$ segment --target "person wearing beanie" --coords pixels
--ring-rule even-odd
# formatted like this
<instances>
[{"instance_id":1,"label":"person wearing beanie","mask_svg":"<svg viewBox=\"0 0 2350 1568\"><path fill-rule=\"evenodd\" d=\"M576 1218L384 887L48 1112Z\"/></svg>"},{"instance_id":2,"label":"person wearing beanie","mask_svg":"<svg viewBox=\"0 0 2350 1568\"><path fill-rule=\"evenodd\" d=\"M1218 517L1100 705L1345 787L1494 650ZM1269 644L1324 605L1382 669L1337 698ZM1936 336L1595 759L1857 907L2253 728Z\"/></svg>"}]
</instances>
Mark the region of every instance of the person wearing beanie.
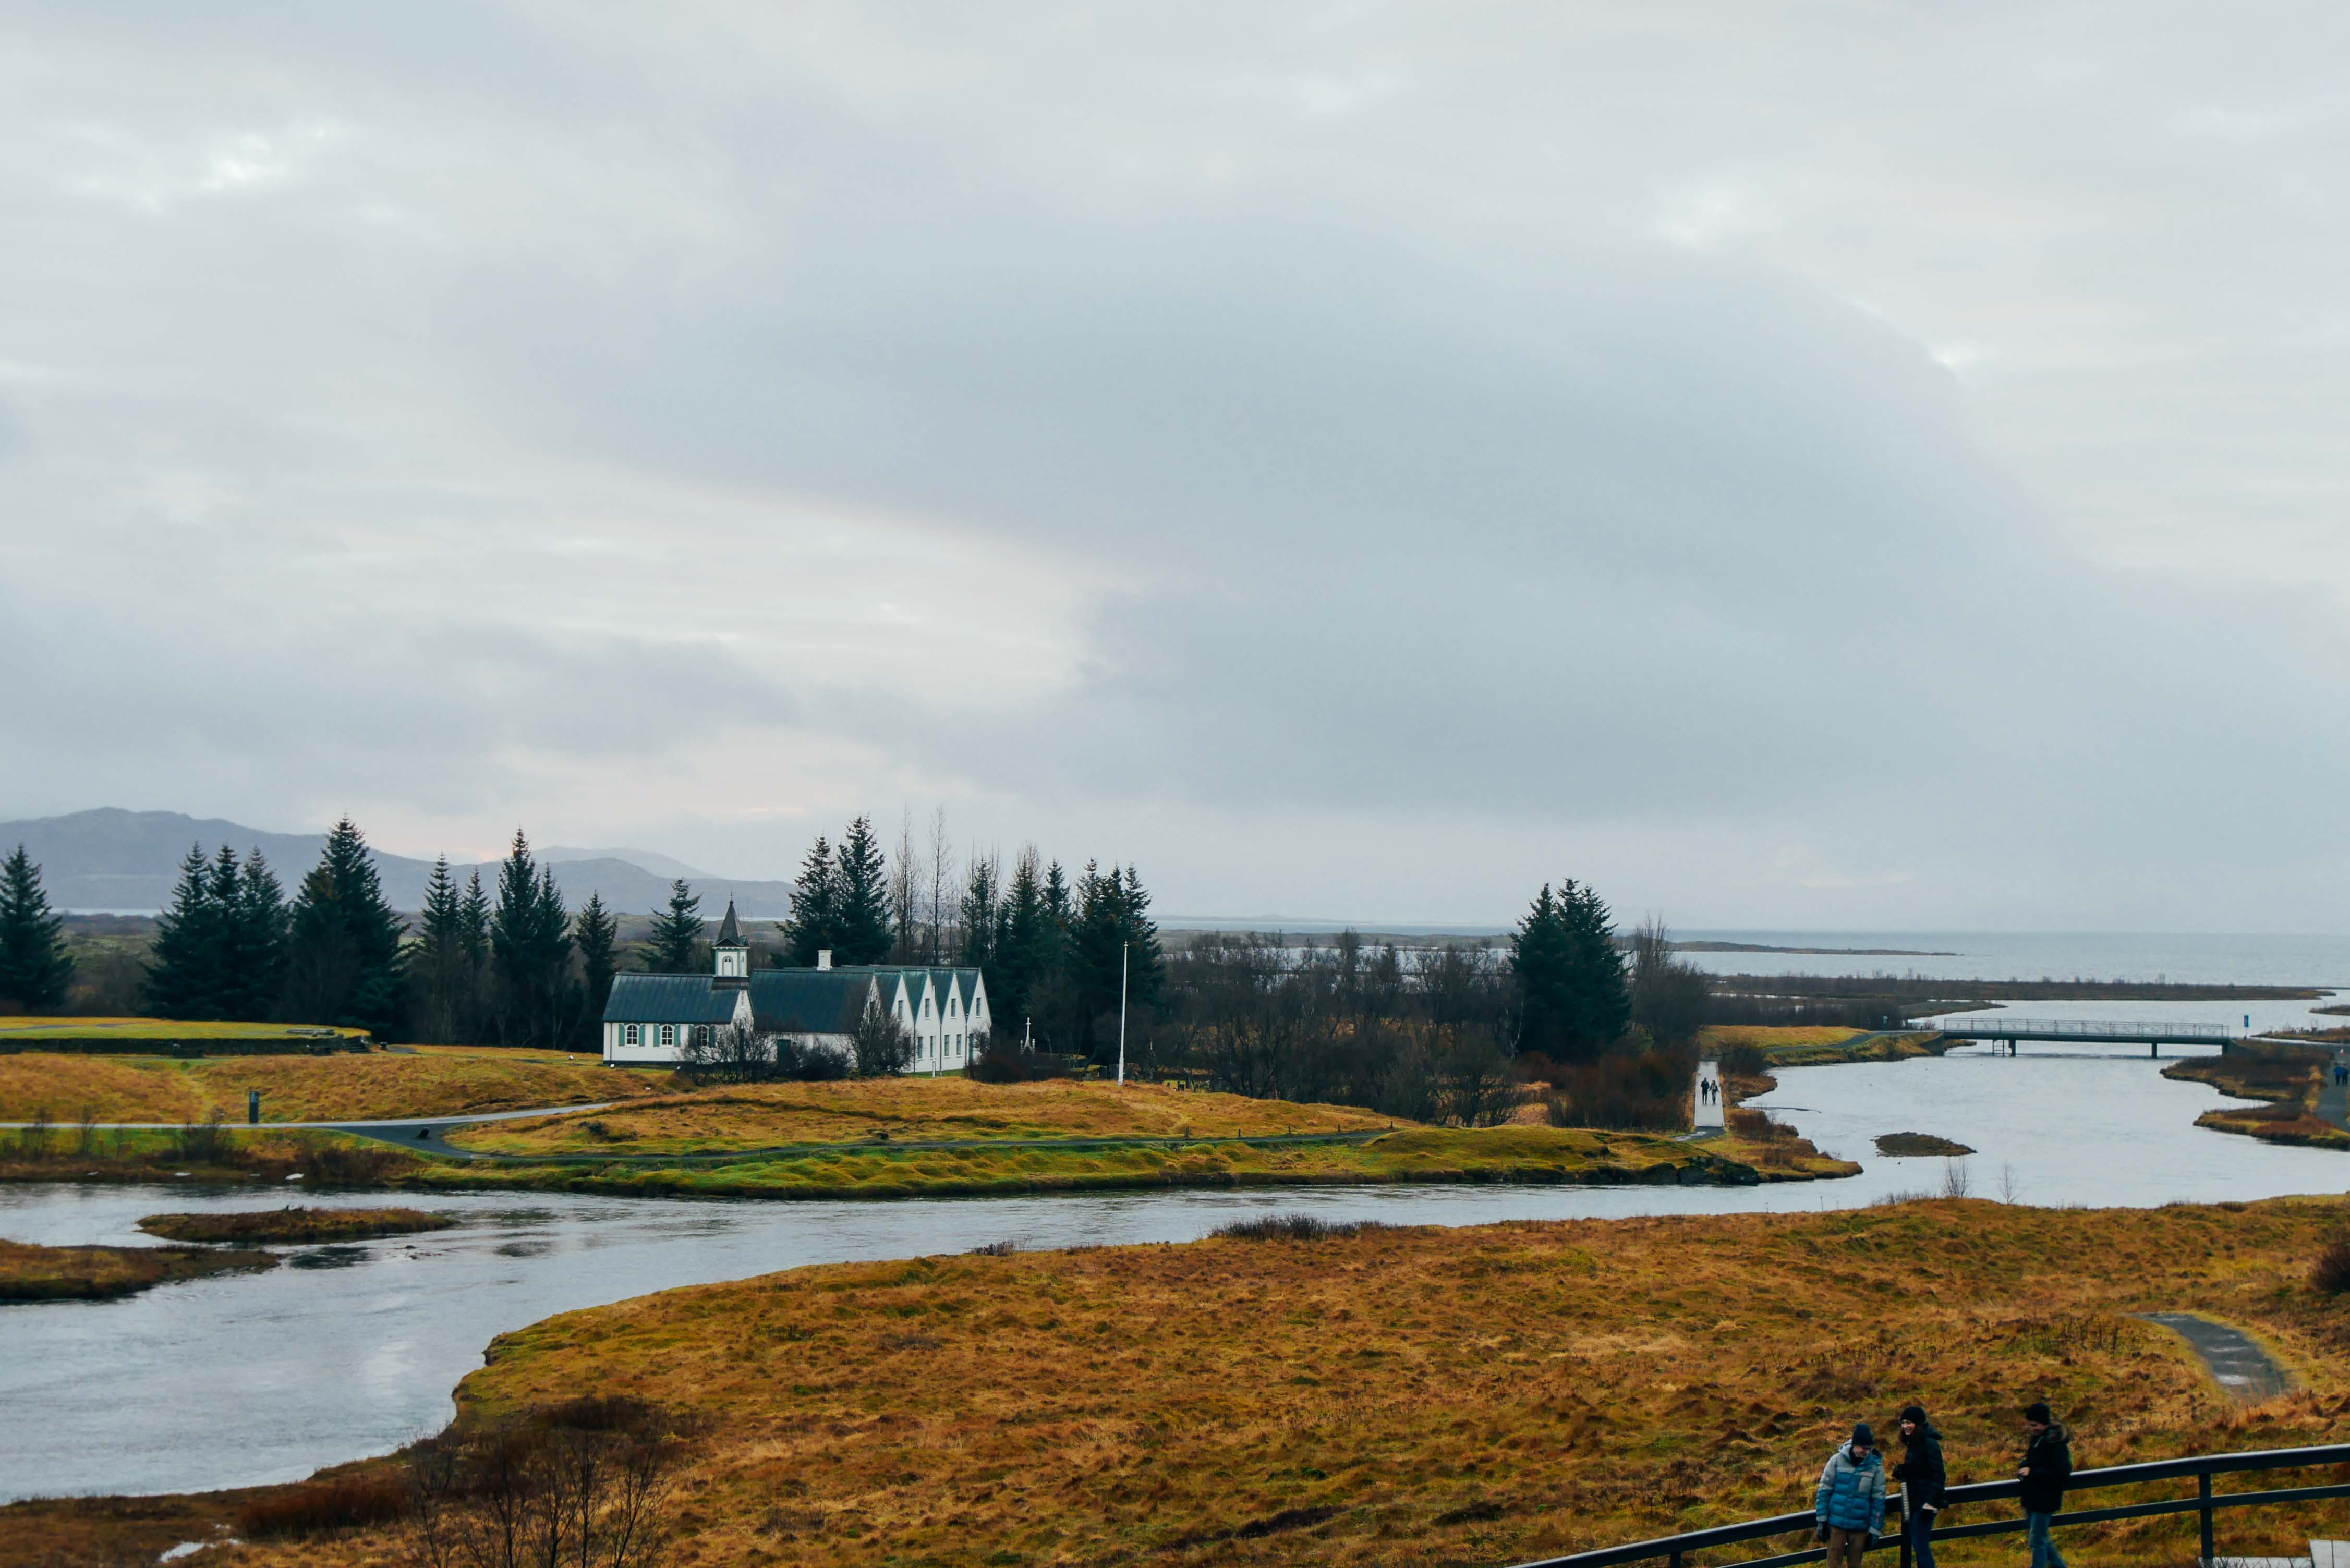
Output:
<instances>
[{"instance_id":1,"label":"person wearing beanie","mask_svg":"<svg viewBox=\"0 0 2350 1568\"><path fill-rule=\"evenodd\" d=\"M1864 1421L1854 1427L1849 1439L1833 1453L1823 1470L1815 1496L1816 1537L1827 1545L1826 1568L1857 1568L1883 1518L1886 1500L1886 1472L1869 1426Z\"/></svg>"},{"instance_id":2,"label":"person wearing beanie","mask_svg":"<svg viewBox=\"0 0 2350 1568\"><path fill-rule=\"evenodd\" d=\"M2035 1401L2023 1410L2023 1424L2028 1436L2027 1449L2019 1465L2020 1497L2026 1514L2032 1568L2066 1568L2065 1560L2051 1537L2051 1522L2060 1509L2072 1469L2068 1434L2044 1401Z\"/></svg>"},{"instance_id":3,"label":"person wearing beanie","mask_svg":"<svg viewBox=\"0 0 2350 1568\"><path fill-rule=\"evenodd\" d=\"M1947 1490L1947 1477L1939 1435L1922 1407L1912 1403L1901 1411L1898 1423L1903 1443L1903 1458L1891 1473L1903 1481L1905 1511L1904 1531L1909 1543L1914 1568L1936 1568L1930 1535Z\"/></svg>"}]
</instances>

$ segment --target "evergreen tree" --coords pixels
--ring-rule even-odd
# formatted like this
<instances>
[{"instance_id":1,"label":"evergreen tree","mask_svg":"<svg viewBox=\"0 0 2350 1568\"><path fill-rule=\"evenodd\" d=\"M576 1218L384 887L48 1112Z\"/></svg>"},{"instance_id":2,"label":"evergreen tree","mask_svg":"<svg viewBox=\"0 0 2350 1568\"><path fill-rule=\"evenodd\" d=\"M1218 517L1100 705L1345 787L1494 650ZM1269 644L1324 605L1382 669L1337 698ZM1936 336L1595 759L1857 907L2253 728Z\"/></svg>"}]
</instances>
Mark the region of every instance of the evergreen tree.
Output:
<instances>
[{"instance_id":1,"label":"evergreen tree","mask_svg":"<svg viewBox=\"0 0 2350 1568\"><path fill-rule=\"evenodd\" d=\"M520 829L499 872L497 901L490 918L490 943L501 1044L537 1047L558 1045L567 1038L572 1010L568 994L571 942L560 894L550 871L538 868Z\"/></svg>"},{"instance_id":2,"label":"evergreen tree","mask_svg":"<svg viewBox=\"0 0 2350 1568\"><path fill-rule=\"evenodd\" d=\"M1149 898L1132 868L1101 871L1089 860L1076 887L1077 908L1067 951L1071 983L1087 1028L1118 1012L1122 991L1131 1007L1148 1006L1157 999L1164 980L1164 960L1155 924L1148 919Z\"/></svg>"},{"instance_id":3,"label":"evergreen tree","mask_svg":"<svg viewBox=\"0 0 2350 1568\"><path fill-rule=\"evenodd\" d=\"M600 1049L601 1022L618 965L616 918L601 904L600 896L593 891L574 922L574 938L581 961L584 982L582 1029L585 1048Z\"/></svg>"},{"instance_id":4,"label":"evergreen tree","mask_svg":"<svg viewBox=\"0 0 2350 1568\"><path fill-rule=\"evenodd\" d=\"M792 914L784 929L790 962L796 967L814 967L819 950L837 950L840 946L832 848L825 836L819 836L806 856L792 897Z\"/></svg>"},{"instance_id":5,"label":"evergreen tree","mask_svg":"<svg viewBox=\"0 0 2350 1568\"><path fill-rule=\"evenodd\" d=\"M237 868L233 890L224 898L223 922L226 929L224 975L220 992L223 1017L258 1021L276 1017L283 1002L290 919L280 883L258 850L254 848Z\"/></svg>"},{"instance_id":6,"label":"evergreen tree","mask_svg":"<svg viewBox=\"0 0 2350 1568\"><path fill-rule=\"evenodd\" d=\"M992 967L983 967L993 1014L1003 1028L1016 1032L1019 1021L1033 1014L1035 990L1055 960L1056 939L1039 876L1036 853L1032 846L1022 854L1003 898Z\"/></svg>"},{"instance_id":7,"label":"evergreen tree","mask_svg":"<svg viewBox=\"0 0 2350 1568\"><path fill-rule=\"evenodd\" d=\"M699 899L683 879L673 880L667 912L657 913L642 958L646 971L658 973L692 973L705 967L696 961L703 925Z\"/></svg>"},{"instance_id":8,"label":"evergreen tree","mask_svg":"<svg viewBox=\"0 0 2350 1568\"><path fill-rule=\"evenodd\" d=\"M475 930L467 909L467 895L460 891L444 854L437 857L425 889L417 936L408 958L414 1038L438 1044L469 1044L474 1037L473 1003L475 992ZM478 872L473 887L479 891Z\"/></svg>"},{"instance_id":9,"label":"evergreen tree","mask_svg":"<svg viewBox=\"0 0 2350 1568\"><path fill-rule=\"evenodd\" d=\"M1555 897L1545 883L1514 935L1513 965L1519 989L1520 1051L1539 1053L1562 1061L1588 1060L1605 1052L1623 1035L1630 1016L1621 955L1616 949L1608 909L1593 890L1567 878Z\"/></svg>"},{"instance_id":10,"label":"evergreen tree","mask_svg":"<svg viewBox=\"0 0 2350 1568\"><path fill-rule=\"evenodd\" d=\"M885 857L868 816L861 815L851 823L837 851L834 883L835 908L840 940L836 954L836 962L862 965L886 962L891 948L891 927Z\"/></svg>"},{"instance_id":11,"label":"evergreen tree","mask_svg":"<svg viewBox=\"0 0 2350 1568\"><path fill-rule=\"evenodd\" d=\"M287 1012L296 1021L364 1029L380 1037L395 1038L403 1020L402 922L385 898L361 830L346 817L329 834L320 861L304 878L291 909L287 950Z\"/></svg>"},{"instance_id":12,"label":"evergreen tree","mask_svg":"<svg viewBox=\"0 0 2350 1568\"><path fill-rule=\"evenodd\" d=\"M1575 958L1575 1006L1571 1022L1571 1034L1593 1055L1607 1049L1623 1037L1631 1021L1628 986L1622 952L1617 942L1610 910L1593 888L1568 880L1564 884L1559 906Z\"/></svg>"},{"instance_id":13,"label":"evergreen tree","mask_svg":"<svg viewBox=\"0 0 2350 1568\"><path fill-rule=\"evenodd\" d=\"M959 961L962 966L989 970L995 962L1000 912L999 867L994 857L973 854L959 911L962 939Z\"/></svg>"},{"instance_id":14,"label":"evergreen tree","mask_svg":"<svg viewBox=\"0 0 2350 1568\"><path fill-rule=\"evenodd\" d=\"M33 1013L53 1009L64 1001L75 970L63 940L64 920L49 907L38 866L31 862L22 843L0 867L0 1001L11 1002Z\"/></svg>"},{"instance_id":15,"label":"evergreen tree","mask_svg":"<svg viewBox=\"0 0 2350 1568\"><path fill-rule=\"evenodd\" d=\"M141 1005L150 1015L180 1021L200 1021L218 1018L215 963L222 946L223 914L213 897L210 865L199 844L183 858L169 906L158 916L156 934L151 945L141 987Z\"/></svg>"},{"instance_id":16,"label":"evergreen tree","mask_svg":"<svg viewBox=\"0 0 2350 1568\"><path fill-rule=\"evenodd\" d=\"M490 940L490 902L477 867L471 874L462 907L462 920L465 955L478 973L488 960Z\"/></svg>"}]
</instances>

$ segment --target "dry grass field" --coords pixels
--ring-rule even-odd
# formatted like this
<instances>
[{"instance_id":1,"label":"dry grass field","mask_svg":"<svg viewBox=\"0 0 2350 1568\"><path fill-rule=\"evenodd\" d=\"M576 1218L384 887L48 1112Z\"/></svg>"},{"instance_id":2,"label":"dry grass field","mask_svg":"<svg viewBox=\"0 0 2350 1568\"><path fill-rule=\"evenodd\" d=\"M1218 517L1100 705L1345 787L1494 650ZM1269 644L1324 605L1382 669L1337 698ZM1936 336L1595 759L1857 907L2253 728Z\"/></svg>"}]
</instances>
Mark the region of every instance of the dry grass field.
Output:
<instances>
[{"instance_id":1,"label":"dry grass field","mask_svg":"<svg viewBox=\"0 0 2350 1568\"><path fill-rule=\"evenodd\" d=\"M1705 1051L1718 1053L1741 1045L1752 1045L1767 1053L1774 1049L1834 1046L1858 1036L1864 1032L1844 1026L1818 1025L1772 1026L1761 1025L1708 1025L1699 1032L1699 1043Z\"/></svg>"},{"instance_id":2,"label":"dry grass field","mask_svg":"<svg viewBox=\"0 0 2350 1568\"><path fill-rule=\"evenodd\" d=\"M454 1047L421 1049L417 1054L263 1055L193 1059L39 1053L0 1054L0 1121L26 1121L43 1112L55 1123L73 1123L87 1115L99 1121L200 1122L216 1110L236 1123L245 1119L247 1089L261 1089L264 1121L376 1118L442 1115L619 1099L663 1093L671 1087L669 1076L604 1068L595 1056Z\"/></svg>"},{"instance_id":3,"label":"dry grass field","mask_svg":"<svg viewBox=\"0 0 2350 1568\"><path fill-rule=\"evenodd\" d=\"M17 1015L0 1017L0 1041L50 1038L102 1038L175 1041L218 1039L310 1039L330 1034L363 1038L364 1031L278 1023L227 1021L179 1021L134 1016Z\"/></svg>"},{"instance_id":4,"label":"dry grass field","mask_svg":"<svg viewBox=\"0 0 2350 1568\"><path fill-rule=\"evenodd\" d=\"M269 1253L192 1249L94 1246L57 1248L0 1240L0 1303L71 1300L103 1300L131 1294L172 1281L272 1267L276 1261Z\"/></svg>"},{"instance_id":5,"label":"dry grass field","mask_svg":"<svg viewBox=\"0 0 2350 1568\"><path fill-rule=\"evenodd\" d=\"M2220 1106L2199 1116L2197 1125L2282 1144L2350 1148L2350 1133L2315 1114L2326 1065L2313 1054L2242 1049L2220 1056L2191 1058L2163 1068L2165 1077L2208 1084L2234 1097L2267 1103Z\"/></svg>"},{"instance_id":6,"label":"dry grass field","mask_svg":"<svg viewBox=\"0 0 2350 1568\"><path fill-rule=\"evenodd\" d=\"M1820 1461L1858 1417L1886 1429L1911 1398L1936 1413L1956 1481L2012 1475L2020 1405L2044 1396L2074 1427L2082 1467L2218 1449L2246 1449L2350 1438L2350 1312L2306 1284L2308 1260L2345 1222L2336 1199L2135 1210L2052 1210L1948 1200L1824 1215L1742 1216L1379 1231L1321 1241L1241 1241L831 1266L671 1293L558 1317L499 1339L458 1395L472 1417L588 1394L627 1394L691 1412L706 1424L676 1511L676 1564L1014 1565L1495 1564L1808 1506ZM253 1494L203 1498L23 1504L0 1514L27 1562L102 1561L101 1544L197 1539ZM2249 1412L2231 1404L2174 1337L2130 1313L2198 1309L2253 1331L2301 1376L2300 1389ZM2194 1557L2191 1515L2074 1530L2067 1551L2098 1568L2174 1568ZM233 1568L398 1563L398 1531L379 1526L296 1543L256 1543L205 1555ZM2221 1515L2223 1551L2280 1554L2341 1528L2339 1504ZM2018 1562L2018 1540L1949 1543L1954 1564Z\"/></svg>"},{"instance_id":7,"label":"dry grass field","mask_svg":"<svg viewBox=\"0 0 2350 1568\"><path fill-rule=\"evenodd\" d=\"M910 1142L1085 1137L1223 1137L1383 1130L1416 1125L1360 1109L1181 1091L1165 1085L1058 1080L998 1085L945 1076L763 1085L665 1095L601 1112L504 1123L471 1129L454 1141L469 1149L509 1154L712 1153L806 1143L853 1143L881 1138Z\"/></svg>"}]
</instances>

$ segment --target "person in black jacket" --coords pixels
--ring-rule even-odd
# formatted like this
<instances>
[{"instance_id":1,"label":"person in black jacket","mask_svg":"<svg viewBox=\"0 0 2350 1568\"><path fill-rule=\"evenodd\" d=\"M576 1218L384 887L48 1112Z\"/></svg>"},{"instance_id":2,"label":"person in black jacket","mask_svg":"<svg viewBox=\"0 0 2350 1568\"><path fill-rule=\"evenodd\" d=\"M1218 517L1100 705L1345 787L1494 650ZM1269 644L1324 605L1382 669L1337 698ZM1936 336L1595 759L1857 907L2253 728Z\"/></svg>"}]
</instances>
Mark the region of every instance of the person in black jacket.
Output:
<instances>
[{"instance_id":1,"label":"person in black jacket","mask_svg":"<svg viewBox=\"0 0 2350 1568\"><path fill-rule=\"evenodd\" d=\"M2072 1471L2068 1432L2054 1420L2047 1403L2035 1401L2023 1411L2023 1423L2030 1440L2018 1469L2022 1504L2027 1517L2032 1568L2066 1568L2065 1561L2050 1536L2051 1519L2059 1511Z\"/></svg>"},{"instance_id":2,"label":"person in black jacket","mask_svg":"<svg viewBox=\"0 0 2350 1568\"><path fill-rule=\"evenodd\" d=\"M1914 1568L1937 1568L1931 1543L1931 1533L1947 1489L1947 1476L1938 1432L1922 1407L1912 1403L1900 1412L1898 1423L1903 1443L1903 1458L1891 1473L1903 1482L1905 1509L1904 1529L1909 1542Z\"/></svg>"}]
</instances>

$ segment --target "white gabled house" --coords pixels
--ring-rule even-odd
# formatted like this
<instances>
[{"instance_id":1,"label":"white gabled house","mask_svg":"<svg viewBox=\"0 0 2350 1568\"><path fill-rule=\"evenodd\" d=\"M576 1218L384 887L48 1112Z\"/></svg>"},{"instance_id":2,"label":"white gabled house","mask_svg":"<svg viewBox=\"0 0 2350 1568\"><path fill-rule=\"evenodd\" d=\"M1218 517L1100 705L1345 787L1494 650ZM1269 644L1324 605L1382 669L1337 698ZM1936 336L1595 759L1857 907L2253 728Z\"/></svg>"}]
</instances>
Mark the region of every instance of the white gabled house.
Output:
<instances>
[{"instance_id":1,"label":"white gabled house","mask_svg":"<svg viewBox=\"0 0 2350 1568\"><path fill-rule=\"evenodd\" d=\"M740 1022L771 1039L785 1036L846 1054L858 1020L876 1009L895 1018L915 1044L910 1073L960 1071L974 1058L992 1025L983 976L977 969L885 966L834 966L825 952L815 968L753 971L731 899L713 945L713 971L711 976L627 973L615 976L603 1017L603 1057L608 1065L663 1064L677 1063L690 1044L713 1041L719 1030Z\"/></svg>"}]
</instances>

